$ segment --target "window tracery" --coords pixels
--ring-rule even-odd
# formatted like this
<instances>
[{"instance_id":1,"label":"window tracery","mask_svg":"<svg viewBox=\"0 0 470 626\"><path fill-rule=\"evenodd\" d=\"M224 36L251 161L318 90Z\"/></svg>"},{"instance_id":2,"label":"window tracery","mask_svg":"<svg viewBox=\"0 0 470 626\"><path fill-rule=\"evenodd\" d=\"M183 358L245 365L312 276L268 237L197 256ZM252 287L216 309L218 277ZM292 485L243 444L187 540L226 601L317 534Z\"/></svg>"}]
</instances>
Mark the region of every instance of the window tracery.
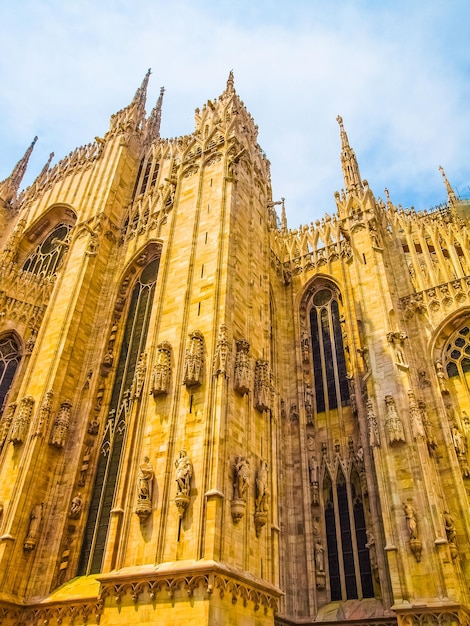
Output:
<instances>
[{"instance_id":1,"label":"window tracery","mask_svg":"<svg viewBox=\"0 0 470 626\"><path fill-rule=\"evenodd\" d=\"M13 381L16 372L21 359L21 352L19 342L13 334L8 334L0 338L0 410L3 410L5 400Z\"/></svg>"},{"instance_id":2,"label":"window tracery","mask_svg":"<svg viewBox=\"0 0 470 626\"><path fill-rule=\"evenodd\" d=\"M62 223L58 223L52 231L35 249L28 257L24 263L22 270L40 276L45 277L54 275L60 266L68 246L68 240L69 234L72 228L72 224Z\"/></svg>"}]
</instances>

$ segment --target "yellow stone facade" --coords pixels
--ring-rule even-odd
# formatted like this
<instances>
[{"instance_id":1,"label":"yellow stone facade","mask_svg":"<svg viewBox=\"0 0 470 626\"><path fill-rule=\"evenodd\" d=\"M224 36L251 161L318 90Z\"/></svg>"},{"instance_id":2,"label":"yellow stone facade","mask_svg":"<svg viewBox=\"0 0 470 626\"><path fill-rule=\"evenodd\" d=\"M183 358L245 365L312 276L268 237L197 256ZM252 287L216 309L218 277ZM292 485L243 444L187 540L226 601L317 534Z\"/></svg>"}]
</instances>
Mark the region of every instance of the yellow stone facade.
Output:
<instances>
[{"instance_id":1,"label":"yellow stone facade","mask_svg":"<svg viewBox=\"0 0 470 626\"><path fill-rule=\"evenodd\" d=\"M0 350L2 415L0 425L0 622L4 624L164 624L256 626L333 623L413 626L470 624L469 480L470 410L470 255L467 205L455 194L442 169L449 202L434 211L419 213L376 198L361 173L339 117L344 190L336 195L337 213L297 230L288 230L283 201L272 201L269 162L257 142L257 127L236 92L231 73L221 96L195 112L195 132L172 140L159 137L163 92L149 117L144 110L149 72L130 105L112 116L108 132L51 167L50 160L30 188L17 194L34 142L0 188L1 221Z\"/></svg>"}]
</instances>

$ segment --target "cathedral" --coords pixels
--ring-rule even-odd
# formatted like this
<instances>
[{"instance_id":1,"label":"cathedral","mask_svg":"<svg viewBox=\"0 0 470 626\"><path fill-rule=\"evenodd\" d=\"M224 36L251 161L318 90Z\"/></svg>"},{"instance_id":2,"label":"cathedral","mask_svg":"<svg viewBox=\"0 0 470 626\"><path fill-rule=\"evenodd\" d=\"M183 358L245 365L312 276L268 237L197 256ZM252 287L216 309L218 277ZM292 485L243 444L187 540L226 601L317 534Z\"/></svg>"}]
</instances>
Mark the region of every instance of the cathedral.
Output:
<instances>
[{"instance_id":1,"label":"cathedral","mask_svg":"<svg viewBox=\"0 0 470 626\"><path fill-rule=\"evenodd\" d=\"M129 105L111 116L109 130L53 165L51 157L30 187L19 191L36 138L0 188L0 623L9 626L101 625L278 626L333 624L356 626L452 626L470 624L470 244L469 203L457 196L441 167L446 203L421 213L378 198L363 178L340 116L338 150L345 188L335 194L336 213L294 230L288 228L284 201L272 197L269 162L257 141L257 126L236 91L232 72L221 95L195 111L194 132L168 140L160 136L163 90L149 115L145 107L150 70Z\"/></svg>"}]
</instances>

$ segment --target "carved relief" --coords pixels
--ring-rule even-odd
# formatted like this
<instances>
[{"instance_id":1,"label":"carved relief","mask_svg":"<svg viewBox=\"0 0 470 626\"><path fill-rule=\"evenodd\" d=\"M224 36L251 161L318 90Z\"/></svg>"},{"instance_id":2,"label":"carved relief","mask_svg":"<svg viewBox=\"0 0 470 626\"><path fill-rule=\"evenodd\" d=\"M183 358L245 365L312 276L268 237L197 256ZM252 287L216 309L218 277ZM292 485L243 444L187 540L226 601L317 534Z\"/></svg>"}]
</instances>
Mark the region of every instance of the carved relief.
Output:
<instances>
[{"instance_id":1,"label":"carved relief","mask_svg":"<svg viewBox=\"0 0 470 626\"><path fill-rule=\"evenodd\" d=\"M18 412L14 420L10 436L10 441L14 444L21 444L26 439L29 429L34 402L34 398L32 396L28 395L21 400Z\"/></svg>"},{"instance_id":2,"label":"carved relief","mask_svg":"<svg viewBox=\"0 0 470 626\"><path fill-rule=\"evenodd\" d=\"M203 380L204 362L204 341L202 333L198 329L189 334L190 342L186 352L183 375L183 383L188 387L198 386L202 384Z\"/></svg>"},{"instance_id":3,"label":"carved relief","mask_svg":"<svg viewBox=\"0 0 470 626\"><path fill-rule=\"evenodd\" d=\"M304 393L304 404L307 424L314 425L314 410L313 397L314 393L312 388L310 384L306 382Z\"/></svg>"},{"instance_id":4,"label":"carved relief","mask_svg":"<svg viewBox=\"0 0 470 626\"><path fill-rule=\"evenodd\" d=\"M80 491L76 496L74 496L71 502L69 512L69 517L72 519L79 519L82 511L82 499Z\"/></svg>"},{"instance_id":5,"label":"carved relief","mask_svg":"<svg viewBox=\"0 0 470 626\"><path fill-rule=\"evenodd\" d=\"M427 414L426 407L426 403L423 401L419 401L418 404L421 413L421 417L425 432L426 436L427 443L429 448L433 449L437 448L437 441L434 434L434 430L431 422Z\"/></svg>"},{"instance_id":6,"label":"carved relief","mask_svg":"<svg viewBox=\"0 0 470 626\"><path fill-rule=\"evenodd\" d=\"M256 363L254 389L254 405L257 410L261 412L269 410L271 407L271 401L272 391L270 367L268 362L263 360L258 360Z\"/></svg>"},{"instance_id":7,"label":"carved relief","mask_svg":"<svg viewBox=\"0 0 470 626\"><path fill-rule=\"evenodd\" d=\"M234 381L234 388L236 392L243 396L251 390L252 378L252 374L250 364L250 358L249 354L250 344L244 339L236 340L236 349Z\"/></svg>"},{"instance_id":8,"label":"carved relief","mask_svg":"<svg viewBox=\"0 0 470 626\"><path fill-rule=\"evenodd\" d=\"M309 459L309 477L312 490L312 505L319 505L319 467L316 455L312 455Z\"/></svg>"},{"instance_id":9,"label":"carved relief","mask_svg":"<svg viewBox=\"0 0 470 626\"><path fill-rule=\"evenodd\" d=\"M446 509L443 514L446 536L449 546L453 562L457 558L458 554L458 549L456 541L456 536L457 534L454 519L450 512Z\"/></svg>"},{"instance_id":10,"label":"carved relief","mask_svg":"<svg viewBox=\"0 0 470 626\"><path fill-rule=\"evenodd\" d=\"M389 332L387 335L387 339L389 343L393 346L395 353L395 361L397 365L404 368L408 368L408 364L406 362L404 354L404 342L408 337L406 333L402 332Z\"/></svg>"},{"instance_id":11,"label":"carved relief","mask_svg":"<svg viewBox=\"0 0 470 626\"><path fill-rule=\"evenodd\" d=\"M442 363L441 359L436 359L435 364L436 373L438 380L440 390L442 394L449 394L448 384L447 383L447 379Z\"/></svg>"},{"instance_id":12,"label":"carved relief","mask_svg":"<svg viewBox=\"0 0 470 626\"><path fill-rule=\"evenodd\" d=\"M413 555L418 563L420 562L421 558L422 544L418 537L418 526L416 512L411 502L409 500L403 504L404 514L405 512L406 525L409 537L410 548Z\"/></svg>"},{"instance_id":13,"label":"carved relief","mask_svg":"<svg viewBox=\"0 0 470 626\"><path fill-rule=\"evenodd\" d=\"M85 447L83 455L82 460L79 479L77 484L82 487L85 485L91 458L91 452L93 445L93 441L88 439L85 443Z\"/></svg>"},{"instance_id":14,"label":"carved relief","mask_svg":"<svg viewBox=\"0 0 470 626\"><path fill-rule=\"evenodd\" d=\"M48 390L45 395L44 399L39 410L36 424L34 432L33 437L39 436L42 437L44 433L48 426L52 408L52 403L54 394L52 390Z\"/></svg>"},{"instance_id":15,"label":"carved relief","mask_svg":"<svg viewBox=\"0 0 470 626\"><path fill-rule=\"evenodd\" d=\"M304 328L301 335L301 347L302 361L308 363L310 362L311 346L311 340L308 332Z\"/></svg>"},{"instance_id":16,"label":"carved relief","mask_svg":"<svg viewBox=\"0 0 470 626\"><path fill-rule=\"evenodd\" d=\"M229 355L229 351L228 330L226 324L221 324L219 328L219 334L215 352L213 372L216 376L220 374L226 375L227 371Z\"/></svg>"},{"instance_id":17,"label":"carved relief","mask_svg":"<svg viewBox=\"0 0 470 626\"><path fill-rule=\"evenodd\" d=\"M135 512L139 517L142 523L151 514L152 508L152 498L154 474L153 468L148 456L144 456L144 460L139 469L138 482L137 504Z\"/></svg>"},{"instance_id":18,"label":"carved relief","mask_svg":"<svg viewBox=\"0 0 470 626\"><path fill-rule=\"evenodd\" d=\"M131 397L138 400L141 396L146 374L147 368L147 354L144 352L141 354L135 370L134 376L131 389Z\"/></svg>"},{"instance_id":19,"label":"carved relief","mask_svg":"<svg viewBox=\"0 0 470 626\"><path fill-rule=\"evenodd\" d=\"M458 427L454 425L451 430L452 440L459 464L464 478L470 478L470 469L467 458L467 445L464 436Z\"/></svg>"},{"instance_id":20,"label":"carved relief","mask_svg":"<svg viewBox=\"0 0 470 626\"><path fill-rule=\"evenodd\" d=\"M64 448L67 438L70 424L71 410L72 403L68 400L63 402L57 415L52 429L50 441L50 445L60 448Z\"/></svg>"},{"instance_id":21,"label":"carved relief","mask_svg":"<svg viewBox=\"0 0 470 626\"><path fill-rule=\"evenodd\" d=\"M409 411L412 434L415 439L426 439L426 435L424 427L422 420L422 414L416 400L414 392L410 389L408 390L409 406Z\"/></svg>"},{"instance_id":22,"label":"carved relief","mask_svg":"<svg viewBox=\"0 0 470 626\"><path fill-rule=\"evenodd\" d=\"M369 443L371 447L376 447L380 446L380 440L377 419L375 414L373 404L369 398L367 401L367 413L368 427Z\"/></svg>"},{"instance_id":23,"label":"carved relief","mask_svg":"<svg viewBox=\"0 0 470 626\"><path fill-rule=\"evenodd\" d=\"M154 397L167 394L169 391L171 379L171 344L165 341L157 345L157 355L155 364L152 373L150 389Z\"/></svg>"},{"instance_id":24,"label":"carved relief","mask_svg":"<svg viewBox=\"0 0 470 626\"><path fill-rule=\"evenodd\" d=\"M394 399L391 395L387 395L385 398L387 417L386 415L386 424L389 441L391 445L402 442L406 442L403 425L401 420L398 415Z\"/></svg>"},{"instance_id":25,"label":"carved relief","mask_svg":"<svg viewBox=\"0 0 470 626\"><path fill-rule=\"evenodd\" d=\"M185 449L181 449L178 457L175 462L177 491L175 499L175 503L178 509L179 517L183 517L190 501L190 483L193 471L192 464Z\"/></svg>"},{"instance_id":26,"label":"carved relief","mask_svg":"<svg viewBox=\"0 0 470 626\"><path fill-rule=\"evenodd\" d=\"M5 410L2 418L0 422L0 446L3 446L8 434L11 425L13 421L13 419L17 406L17 402L13 402L8 404Z\"/></svg>"}]
</instances>

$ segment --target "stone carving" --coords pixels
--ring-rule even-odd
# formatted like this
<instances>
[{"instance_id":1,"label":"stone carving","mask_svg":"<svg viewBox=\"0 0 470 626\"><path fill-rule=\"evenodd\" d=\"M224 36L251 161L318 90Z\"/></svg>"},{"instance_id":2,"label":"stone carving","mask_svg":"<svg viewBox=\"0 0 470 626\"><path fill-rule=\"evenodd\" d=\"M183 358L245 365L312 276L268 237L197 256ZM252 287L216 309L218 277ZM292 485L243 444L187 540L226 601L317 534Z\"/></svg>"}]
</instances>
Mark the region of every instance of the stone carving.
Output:
<instances>
[{"instance_id":1,"label":"stone carving","mask_svg":"<svg viewBox=\"0 0 470 626\"><path fill-rule=\"evenodd\" d=\"M408 367L408 364L406 363L403 348L403 343L408 337L405 332L389 332L387 335L387 339L392 346L394 347L396 364L403 367Z\"/></svg>"},{"instance_id":2,"label":"stone carving","mask_svg":"<svg viewBox=\"0 0 470 626\"><path fill-rule=\"evenodd\" d=\"M298 410L297 405L295 404L291 404L290 411L290 420L293 421L299 421L300 416Z\"/></svg>"},{"instance_id":3,"label":"stone carving","mask_svg":"<svg viewBox=\"0 0 470 626\"><path fill-rule=\"evenodd\" d=\"M351 376L347 376L347 379L349 395L350 403L352 412L356 415L357 413L356 387L354 379L352 375Z\"/></svg>"},{"instance_id":4,"label":"stone carving","mask_svg":"<svg viewBox=\"0 0 470 626\"><path fill-rule=\"evenodd\" d=\"M305 387L304 394L304 402L306 417L307 424L314 425L314 415L313 394L313 390L310 384L308 382Z\"/></svg>"},{"instance_id":5,"label":"stone carving","mask_svg":"<svg viewBox=\"0 0 470 626\"><path fill-rule=\"evenodd\" d=\"M243 396L251 390L252 380L252 376L249 353L250 345L245 339L236 340L236 349L234 381L234 388L236 392Z\"/></svg>"},{"instance_id":6,"label":"stone carving","mask_svg":"<svg viewBox=\"0 0 470 626\"><path fill-rule=\"evenodd\" d=\"M10 440L14 445L23 443L22 442L26 439L29 429L34 402L34 398L32 396L28 395L21 400L18 412L15 418L10 435Z\"/></svg>"},{"instance_id":7,"label":"stone carving","mask_svg":"<svg viewBox=\"0 0 470 626\"><path fill-rule=\"evenodd\" d=\"M38 539L39 533L39 529L42 521L43 515L44 503L37 503L32 509L30 515L30 520L27 534L23 544L23 549L25 552L29 552L35 549Z\"/></svg>"},{"instance_id":8,"label":"stone carving","mask_svg":"<svg viewBox=\"0 0 470 626\"><path fill-rule=\"evenodd\" d=\"M143 461L140 465L138 479L138 485L137 504L135 512L139 517L142 522L151 514L152 508L152 498L154 474L153 468L148 456L145 456Z\"/></svg>"},{"instance_id":9,"label":"stone carving","mask_svg":"<svg viewBox=\"0 0 470 626\"><path fill-rule=\"evenodd\" d=\"M416 512L413 506L410 501L407 501L403 506L406 522L407 529L410 541L410 548L417 562L420 562L421 558L422 544L418 537L418 526L417 521Z\"/></svg>"},{"instance_id":10,"label":"stone carving","mask_svg":"<svg viewBox=\"0 0 470 626\"><path fill-rule=\"evenodd\" d=\"M72 500L70 506L69 513L69 517L72 519L79 519L82 509L82 502L81 493L79 492Z\"/></svg>"},{"instance_id":11,"label":"stone carving","mask_svg":"<svg viewBox=\"0 0 470 626\"><path fill-rule=\"evenodd\" d=\"M431 384L430 380L427 378L427 374L425 370L421 370L418 372L419 378L419 383L422 388L429 387Z\"/></svg>"},{"instance_id":12,"label":"stone carving","mask_svg":"<svg viewBox=\"0 0 470 626\"><path fill-rule=\"evenodd\" d=\"M410 389L408 390L409 406L409 412L412 432L415 439L426 439L426 435L423 423L422 422L422 414L416 400L414 392Z\"/></svg>"},{"instance_id":13,"label":"stone carving","mask_svg":"<svg viewBox=\"0 0 470 626\"><path fill-rule=\"evenodd\" d=\"M304 328L301 335L301 346L302 362L310 362L311 344L309 333Z\"/></svg>"},{"instance_id":14,"label":"stone carving","mask_svg":"<svg viewBox=\"0 0 470 626\"><path fill-rule=\"evenodd\" d=\"M63 448L66 442L67 437L70 424L71 407L72 405L69 399L62 403L59 411L56 417L52 430L49 444L58 448Z\"/></svg>"},{"instance_id":15,"label":"stone carving","mask_svg":"<svg viewBox=\"0 0 470 626\"><path fill-rule=\"evenodd\" d=\"M167 394L169 391L171 379L171 344L165 341L157 345L157 358L152 372L150 390L154 397Z\"/></svg>"},{"instance_id":16,"label":"stone carving","mask_svg":"<svg viewBox=\"0 0 470 626\"><path fill-rule=\"evenodd\" d=\"M188 387L198 386L202 384L203 380L204 350L204 341L202 333L198 329L189 334L190 342L186 352L183 375L183 383Z\"/></svg>"},{"instance_id":17,"label":"stone carving","mask_svg":"<svg viewBox=\"0 0 470 626\"><path fill-rule=\"evenodd\" d=\"M259 537L262 527L266 524L269 505L270 492L268 485L268 465L266 461L261 461L259 470L258 471L256 479L256 489L255 512L255 522L256 536Z\"/></svg>"},{"instance_id":18,"label":"stone carving","mask_svg":"<svg viewBox=\"0 0 470 626\"><path fill-rule=\"evenodd\" d=\"M369 398L367 401L367 413L368 425L369 443L371 447L376 447L380 446L380 440L377 419L375 415L372 401Z\"/></svg>"},{"instance_id":19,"label":"stone carving","mask_svg":"<svg viewBox=\"0 0 470 626\"><path fill-rule=\"evenodd\" d=\"M319 468L317 459L315 455L312 455L309 460L309 473L310 483L312 487L312 504L317 505L319 504Z\"/></svg>"},{"instance_id":20,"label":"stone carving","mask_svg":"<svg viewBox=\"0 0 470 626\"><path fill-rule=\"evenodd\" d=\"M449 394L449 388L448 390L447 380L442 363L441 359L436 359L435 364L436 373L438 380L440 390L442 394Z\"/></svg>"},{"instance_id":21,"label":"stone carving","mask_svg":"<svg viewBox=\"0 0 470 626\"><path fill-rule=\"evenodd\" d=\"M246 498L250 481L250 468L249 461L243 456L236 456L233 468L233 499L231 505L231 512L234 523L237 523L244 515L246 507Z\"/></svg>"},{"instance_id":22,"label":"stone carving","mask_svg":"<svg viewBox=\"0 0 470 626\"><path fill-rule=\"evenodd\" d=\"M0 446L3 446L8 434L11 425L13 421L13 419L17 406L17 402L13 402L8 404L4 412L3 418L0 422Z\"/></svg>"},{"instance_id":23,"label":"stone carving","mask_svg":"<svg viewBox=\"0 0 470 626\"><path fill-rule=\"evenodd\" d=\"M229 357L229 351L228 330L226 324L221 324L219 328L219 334L215 352L213 372L217 377L220 373L226 376Z\"/></svg>"},{"instance_id":24,"label":"stone carving","mask_svg":"<svg viewBox=\"0 0 470 626\"><path fill-rule=\"evenodd\" d=\"M141 396L146 374L147 368L147 354L144 352L141 354L135 370L134 376L131 389L131 398L139 399Z\"/></svg>"},{"instance_id":25,"label":"stone carving","mask_svg":"<svg viewBox=\"0 0 470 626\"><path fill-rule=\"evenodd\" d=\"M179 513L179 517L182 518L190 502L190 483L193 471L192 464L185 449L181 449L178 457L175 462L176 472L177 493L175 498L175 502Z\"/></svg>"},{"instance_id":26,"label":"stone carving","mask_svg":"<svg viewBox=\"0 0 470 626\"><path fill-rule=\"evenodd\" d=\"M456 541L456 533L457 535L454 519L450 512L446 509L443 513L446 536L449 546L452 558L452 561L456 559L458 555L458 549Z\"/></svg>"},{"instance_id":27,"label":"stone carving","mask_svg":"<svg viewBox=\"0 0 470 626\"><path fill-rule=\"evenodd\" d=\"M88 473L89 465L91 457L91 452L93 445L93 440L88 440L85 444L84 455L83 453L82 462L79 479L77 484L81 487L85 485L86 479Z\"/></svg>"},{"instance_id":28,"label":"stone carving","mask_svg":"<svg viewBox=\"0 0 470 626\"><path fill-rule=\"evenodd\" d=\"M429 448L433 449L437 448L437 442L435 438L434 431L432 424L429 419L426 409L426 403L423 401L419 401L418 404L421 415L422 422L425 430L427 444Z\"/></svg>"},{"instance_id":29,"label":"stone carving","mask_svg":"<svg viewBox=\"0 0 470 626\"><path fill-rule=\"evenodd\" d=\"M468 463L467 454L467 448L465 438L458 427L454 425L451 430L452 440L459 464L464 478L470 478L470 468Z\"/></svg>"},{"instance_id":30,"label":"stone carving","mask_svg":"<svg viewBox=\"0 0 470 626\"><path fill-rule=\"evenodd\" d=\"M315 551L315 568L317 572L322 573L325 571L324 564L324 548L320 538L316 540L314 551Z\"/></svg>"},{"instance_id":31,"label":"stone carving","mask_svg":"<svg viewBox=\"0 0 470 626\"><path fill-rule=\"evenodd\" d=\"M406 442L403 425L398 415L394 399L391 395L386 395L385 400L387 413L386 424L388 434L389 442L391 445L402 442Z\"/></svg>"},{"instance_id":32,"label":"stone carving","mask_svg":"<svg viewBox=\"0 0 470 626\"><path fill-rule=\"evenodd\" d=\"M270 368L268 362L264 360L258 360L256 363L254 389L254 405L257 410L261 412L269 410L271 407L271 396L272 392Z\"/></svg>"},{"instance_id":33,"label":"stone carving","mask_svg":"<svg viewBox=\"0 0 470 626\"><path fill-rule=\"evenodd\" d=\"M374 578L374 580L378 583L380 582L379 571L377 556L376 545L374 536L372 532L366 529L367 541L365 546L369 551L369 557L371 568Z\"/></svg>"},{"instance_id":34,"label":"stone carving","mask_svg":"<svg viewBox=\"0 0 470 626\"><path fill-rule=\"evenodd\" d=\"M58 568L57 581L57 586L61 585L65 582L67 569L69 564L71 552L71 548L73 541L73 534L75 530L75 526L70 526L67 531L62 545L61 552L60 560Z\"/></svg>"}]
</instances>

